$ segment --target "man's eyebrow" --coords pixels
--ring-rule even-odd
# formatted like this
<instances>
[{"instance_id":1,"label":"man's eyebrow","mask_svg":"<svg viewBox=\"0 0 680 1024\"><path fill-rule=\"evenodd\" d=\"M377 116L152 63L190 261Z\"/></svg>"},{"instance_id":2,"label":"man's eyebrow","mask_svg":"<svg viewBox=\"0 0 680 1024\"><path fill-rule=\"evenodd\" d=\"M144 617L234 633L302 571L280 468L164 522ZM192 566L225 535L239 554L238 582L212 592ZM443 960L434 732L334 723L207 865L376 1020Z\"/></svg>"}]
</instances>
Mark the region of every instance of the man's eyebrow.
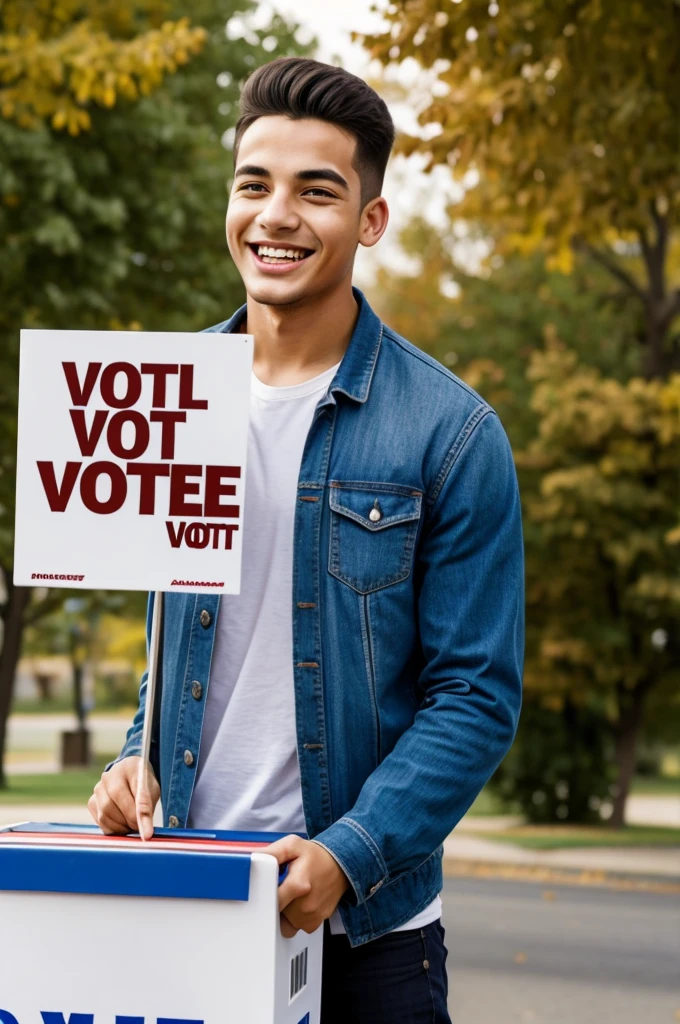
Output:
<instances>
[{"instance_id":1,"label":"man's eyebrow","mask_svg":"<svg viewBox=\"0 0 680 1024\"><path fill-rule=\"evenodd\" d=\"M259 177L269 177L270 175L266 168L255 165L243 165L235 170L234 177L245 175L251 175Z\"/></svg>"},{"instance_id":2,"label":"man's eyebrow","mask_svg":"<svg viewBox=\"0 0 680 1024\"><path fill-rule=\"evenodd\" d=\"M302 181L319 180L324 180L329 181L349 191L349 186L345 178L331 168L320 168L316 169L309 169L296 172L295 178ZM271 177L270 173L266 168L256 165L243 165L235 170L234 177L249 175L266 178Z\"/></svg>"},{"instance_id":3,"label":"man's eyebrow","mask_svg":"<svg viewBox=\"0 0 680 1024\"><path fill-rule=\"evenodd\" d=\"M296 173L295 177L300 180L306 181L313 180L326 180L332 182L349 191L349 186L346 180L337 172L329 168L321 168L319 169L312 169L300 171Z\"/></svg>"}]
</instances>

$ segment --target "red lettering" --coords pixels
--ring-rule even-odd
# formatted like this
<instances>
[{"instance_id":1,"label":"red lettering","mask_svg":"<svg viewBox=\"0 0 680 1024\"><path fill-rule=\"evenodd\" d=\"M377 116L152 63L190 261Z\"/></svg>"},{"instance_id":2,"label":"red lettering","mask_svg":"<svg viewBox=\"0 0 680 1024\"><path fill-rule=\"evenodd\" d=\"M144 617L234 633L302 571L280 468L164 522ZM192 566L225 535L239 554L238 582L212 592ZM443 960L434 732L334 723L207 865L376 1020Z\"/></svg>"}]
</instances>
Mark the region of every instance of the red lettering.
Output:
<instances>
[{"instance_id":1,"label":"red lettering","mask_svg":"<svg viewBox=\"0 0 680 1024\"><path fill-rule=\"evenodd\" d=\"M233 496L236 492L235 485L222 483L223 478L238 478L241 474L241 468L233 466L206 466L206 474L204 516L212 518L239 518L239 505L223 505L220 501L221 496Z\"/></svg>"},{"instance_id":2,"label":"red lettering","mask_svg":"<svg viewBox=\"0 0 680 1024\"><path fill-rule=\"evenodd\" d=\"M140 491L139 514L144 515L153 515L155 511L155 503L156 481L159 477L166 477L170 475L170 466L166 463L128 463L126 469L128 476L140 476Z\"/></svg>"},{"instance_id":3,"label":"red lettering","mask_svg":"<svg viewBox=\"0 0 680 1024\"><path fill-rule=\"evenodd\" d=\"M177 530L176 531L175 526L171 521L166 521L166 526L172 547L177 548L181 545L182 539L185 531L186 525L184 521L178 524Z\"/></svg>"},{"instance_id":4,"label":"red lettering","mask_svg":"<svg viewBox=\"0 0 680 1024\"><path fill-rule=\"evenodd\" d=\"M225 550L230 550L232 547L233 534L239 529L239 524L219 524L221 528L225 529L226 533L224 546Z\"/></svg>"},{"instance_id":5,"label":"red lettering","mask_svg":"<svg viewBox=\"0 0 680 1024\"><path fill-rule=\"evenodd\" d=\"M166 520L166 527L172 548L179 548L184 540L187 547L203 549L207 547L212 534L212 548L217 550L223 531L224 533L224 550L232 550L233 533L239 529L238 524L210 523L195 522L187 524L184 520L176 525Z\"/></svg>"},{"instance_id":6,"label":"red lettering","mask_svg":"<svg viewBox=\"0 0 680 1024\"><path fill-rule=\"evenodd\" d=\"M223 530L225 534L225 540L224 547L226 551L232 549L232 536L234 531L238 529L238 524L211 523L213 538L212 548L216 550L219 546L219 539Z\"/></svg>"},{"instance_id":7,"label":"red lettering","mask_svg":"<svg viewBox=\"0 0 680 1024\"><path fill-rule=\"evenodd\" d=\"M202 549L207 547L210 539L210 529L205 523L195 522L188 526L185 532L185 537L187 546L193 548L198 548Z\"/></svg>"},{"instance_id":8,"label":"red lettering","mask_svg":"<svg viewBox=\"0 0 680 1024\"><path fill-rule=\"evenodd\" d=\"M190 364L181 364L179 370L179 407L182 409L208 409L208 401L200 399L193 399L193 388L194 366Z\"/></svg>"},{"instance_id":9,"label":"red lettering","mask_svg":"<svg viewBox=\"0 0 680 1024\"><path fill-rule=\"evenodd\" d=\"M107 430L107 439L110 450L113 455L122 459L137 459L145 452L148 447L150 439L150 429L149 424L145 417L139 412L133 410L131 411L115 413L112 417ZM129 448L124 446L122 438L123 428L127 422L133 425L135 434L134 441Z\"/></svg>"},{"instance_id":10,"label":"red lettering","mask_svg":"<svg viewBox=\"0 0 680 1024\"><path fill-rule=\"evenodd\" d=\"M132 364L125 362L115 362L106 366L101 376L100 387L102 397L106 404L112 408L123 409L130 408L139 400L142 388L142 379L140 373ZM117 397L115 391L115 379L120 374L124 374L127 382L126 391L122 397Z\"/></svg>"},{"instance_id":11,"label":"red lettering","mask_svg":"<svg viewBox=\"0 0 680 1024\"><path fill-rule=\"evenodd\" d=\"M60 487L57 486L53 462L38 461L37 466L51 512L64 512L67 507L81 468L82 462L66 462L64 473Z\"/></svg>"},{"instance_id":12,"label":"red lettering","mask_svg":"<svg viewBox=\"0 0 680 1024\"><path fill-rule=\"evenodd\" d=\"M81 387L75 362L63 362L62 365L73 405L78 406L86 406L88 403L101 368L102 363L89 363L86 373L85 380Z\"/></svg>"},{"instance_id":13,"label":"red lettering","mask_svg":"<svg viewBox=\"0 0 680 1024\"><path fill-rule=\"evenodd\" d=\"M169 516L183 516L202 515L202 504L189 503L185 500L187 495L195 495L200 493L200 485L195 483L189 483L186 477L202 475L202 466L175 464L172 469L170 488Z\"/></svg>"},{"instance_id":14,"label":"red lettering","mask_svg":"<svg viewBox=\"0 0 680 1024\"><path fill-rule=\"evenodd\" d=\"M150 414L150 422L161 422L161 459L173 459L175 450L175 428L177 423L182 423L186 422L186 412L170 411L152 411Z\"/></svg>"},{"instance_id":15,"label":"red lettering","mask_svg":"<svg viewBox=\"0 0 680 1024\"><path fill-rule=\"evenodd\" d=\"M109 412L104 410L95 411L89 433L86 426L85 413L84 409L71 409L70 414L76 438L82 455L89 457L93 455L104 428Z\"/></svg>"},{"instance_id":16,"label":"red lettering","mask_svg":"<svg viewBox=\"0 0 680 1024\"><path fill-rule=\"evenodd\" d=\"M153 387L152 406L165 408L166 404L166 392L167 376L170 374L177 374L179 370L178 364L160 364L142 363L140 368L142 374L150 374L153 378Z\"/></svg>"},{"instance_id":17,"label":"red lettering","mask_svg":"<svg viewBox=\"0 0 680 1024\"><path fill-rule=\"evenodd\" d=\"M116 463L104 461L89 464L83 472L80 482L80 488L81 498L86 508L95 514L110 514L119 510L124 503L127 495L127 481L124 471ZM97 482L102 475L107 475L110 481L111 489L109 497L103 502L97 496Z\"/></svg>"}]
</instances>

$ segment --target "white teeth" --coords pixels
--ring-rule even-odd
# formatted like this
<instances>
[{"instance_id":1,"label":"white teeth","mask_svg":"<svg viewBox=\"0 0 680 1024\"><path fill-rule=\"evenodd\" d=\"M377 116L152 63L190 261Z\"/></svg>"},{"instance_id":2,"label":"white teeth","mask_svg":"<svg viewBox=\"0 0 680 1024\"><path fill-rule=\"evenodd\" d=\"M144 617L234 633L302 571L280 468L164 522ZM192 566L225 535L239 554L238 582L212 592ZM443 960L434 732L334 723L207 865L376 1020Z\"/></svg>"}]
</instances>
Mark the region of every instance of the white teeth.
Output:
<instances>
[{"instance_id":1,"label":"white teeth","mask_svg":"<svg viewBox=\"0 0 680 1024\"><path fill-rule=\"evenodd\" d=\"M277 248L259 245L257 251L259 256L261 257L265 256L273 258L285 258L298 260L304 258L304 254L302 251L290 249Z\"/></svg>"}]
</instances>

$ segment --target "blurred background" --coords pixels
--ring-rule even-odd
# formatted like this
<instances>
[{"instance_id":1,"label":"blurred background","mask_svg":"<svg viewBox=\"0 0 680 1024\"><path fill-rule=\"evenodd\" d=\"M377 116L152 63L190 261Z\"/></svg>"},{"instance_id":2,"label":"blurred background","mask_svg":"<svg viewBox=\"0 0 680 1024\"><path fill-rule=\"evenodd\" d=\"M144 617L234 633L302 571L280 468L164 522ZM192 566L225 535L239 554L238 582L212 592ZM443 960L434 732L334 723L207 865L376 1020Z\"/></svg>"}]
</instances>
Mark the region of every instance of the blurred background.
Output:
<instances>
[{"instance_id":1,"label":"blurred background","mask_svg":"<svg viewBox=\"0 0 680 1024\"><path fill-rule=\"evenodd\" d=\"M386 98L399 132L385 187L392 220L380 247L358 253L356 281L384 320L478 390L498 411L513 445L523 499L527 572L527 645L524 712L514 748L448 843L446 912L451 914L452 1009L459 1024L499 1021L680 1020L673 956L677 950L677 912L664 894L680 892L680 9L679 0L563 0L420 0L256 3L243 0L33 0L6 0L0 6L0 464L0 824L21 819L87 820L86 801L106 762L118 753L133 712L145 659L144 594L15 588L12 579L19 329L25 327L195 331L227 317L246 297L225 245L224 226L239 89L251 70L278 55L302 54L340 65L368 80Z\"/></svg>"}]
</instances>

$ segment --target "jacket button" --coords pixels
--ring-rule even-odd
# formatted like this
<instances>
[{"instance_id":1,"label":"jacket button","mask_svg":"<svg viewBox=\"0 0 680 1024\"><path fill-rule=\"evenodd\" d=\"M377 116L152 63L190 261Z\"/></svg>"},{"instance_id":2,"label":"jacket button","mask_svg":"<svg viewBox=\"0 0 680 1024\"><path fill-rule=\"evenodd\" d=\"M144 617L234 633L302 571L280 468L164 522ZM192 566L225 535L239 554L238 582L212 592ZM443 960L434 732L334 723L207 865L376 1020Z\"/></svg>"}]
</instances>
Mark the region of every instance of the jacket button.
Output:
<instances>
[{"instance_id":1,"label":"jacket button","mask_svg":"<svg viewBox=\"0 0 680 1024\"><path fill-rule=\"evenodd\" d=\"M428 959L423 960L423 968L428 971L430 967L430 963Z\"/></svg>"},{"instance_id":2,"label":"jacket button","mask_svg":"<svg viewBox=\"0 0 680 1024\"><path fill-rule=\"evenodd\" d=\"M194 762L194 757L193 753L189 750L185 750L183 759L186 766L191 766Z\"/></svg>"},{"instance_id":3,"label":"jacket button","mask_svg":"<svg viewBox=\"0 0 680 1024\"><path fill-rule=\"evenodd\" d=\"M209 612L205 609L200 612L199 621L203 628L208 628L212 622L212 618Z\"/></svg>"},{"instance_id":4,"label":"jacket button","mask_svg":"<svg viewBox=\"0 0 680 1024\"><path fill-rule=\"evenodd\" d=\"M198 681L193 681L191 689L192 697L197 701L201 700L203 691L202 684Z\"/></svg>"},{"instance_id":5,"label":"jacket button","mask_svg":"<svg viewBox=\"0 0 680 1024\"><path fill-rule=\"evenodd\" d=\"M179 827L180 821L175 815L171 815L168 820L169 822L169 827L174 828Z\"/></svg>"},{"instance_id":6,"label":"jacket button","mask_svg":"<svg viewBox=\"0 0 680 1024\"><path fill-rule=\"evenodd\" d=\"M381 520L382 516L382 512L379 506L378 500L376 499L374 506L369 513L369 519L373 522L377 522Z\"/></svg>"}]
</instances>

